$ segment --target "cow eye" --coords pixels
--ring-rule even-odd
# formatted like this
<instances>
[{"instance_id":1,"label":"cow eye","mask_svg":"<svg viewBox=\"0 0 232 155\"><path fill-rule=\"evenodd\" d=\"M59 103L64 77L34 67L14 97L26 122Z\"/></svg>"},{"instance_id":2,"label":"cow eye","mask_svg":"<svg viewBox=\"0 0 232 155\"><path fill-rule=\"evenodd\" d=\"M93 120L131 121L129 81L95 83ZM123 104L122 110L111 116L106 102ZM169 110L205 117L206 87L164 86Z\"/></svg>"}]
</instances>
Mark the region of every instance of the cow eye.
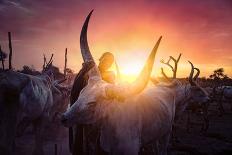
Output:
<instances>
[{"instance_id":1,"label":"cow eye","mask_svg":"<svg viewBox=\"0 0 232 155\"><path fill-rule=\"evenodd\" d=\"M95 102L89 102L88 105L95 105L97 103Z\"/></svg>"},{"instance_id":2,"label":"cow eye","mask_svg":"<svg viewBox=\"0 0 232 155\"><path fill-rule=\"evenodd\" d=\"M96 106L96 102L89 102L88 105L89 106L91 107Z\"/></svg>"}]
</instances>

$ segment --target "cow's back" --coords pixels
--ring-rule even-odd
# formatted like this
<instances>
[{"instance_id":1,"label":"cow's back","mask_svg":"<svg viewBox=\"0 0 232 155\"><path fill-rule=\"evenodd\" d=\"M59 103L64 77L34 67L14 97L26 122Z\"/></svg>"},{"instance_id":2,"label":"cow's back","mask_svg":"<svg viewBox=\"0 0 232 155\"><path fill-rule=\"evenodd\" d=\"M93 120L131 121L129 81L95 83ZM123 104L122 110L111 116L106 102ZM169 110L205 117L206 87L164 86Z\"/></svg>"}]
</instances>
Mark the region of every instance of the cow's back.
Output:
<instances>
[{"instance_id":1,"label":"cow's back","mask_svg":"<svg viewBox=\"0 0 232 155\"><path fill-rule=\"evenodd\" d=\"M48 112L52 105L52 93L48 82L44 79L40 77L30 76L29 77L28 82L22 90L20 94L20 102L24 115L25 115L31 119L35 119L39 117L44 113L47 113L48 116Z\"/></svg>"},{"instance_id":2,"label":"cow's back","mask_svg":"<svg viewBox=\"0 0 232 155\"><path fill-rule=\"evenodd\" d=\"M173 93L169 88L165 87L160 87L156 86L154 87L150 87L146 89L145 90L141 95L140 102L137 103L141 105L138 105L141 116L142 128L142 142L146 144L158 139L164 135L170 132L175 113L175 97Z\"/></svg>"}]
</instances>

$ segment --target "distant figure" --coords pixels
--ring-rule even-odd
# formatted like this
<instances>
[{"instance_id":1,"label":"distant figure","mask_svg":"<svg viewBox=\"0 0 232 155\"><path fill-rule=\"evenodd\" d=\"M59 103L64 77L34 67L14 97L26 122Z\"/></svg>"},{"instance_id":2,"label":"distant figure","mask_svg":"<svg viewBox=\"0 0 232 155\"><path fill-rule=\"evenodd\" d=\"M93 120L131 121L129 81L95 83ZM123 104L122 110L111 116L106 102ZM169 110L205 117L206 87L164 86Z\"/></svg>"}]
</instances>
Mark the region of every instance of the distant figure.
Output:
<instances>
[{"instance_id":1,"label":"distant figure","mask_svg":"<svg viewBox=\"0 0 232 155\"><path fill-rule=\"evenodd\" d=\"M113 54L109 52L106 52L100 57L99 62L100 60L98 67L101 74L103 80L109 83L115 83L115 75L113 71L109 71L110 68L114 62L115 61L114 58Z\"/></svg>"},{"instance_id":2,"label":"distant figure","mask_svg":"<svg viewBox=\"0 0 232 155\"><path fill-rule=\"evenodd\" d=\"M88 77L86 74L93 66L94 68L94 63L92 62L87 62L82 64L82 68L81 69L77 75L74 81L73 87L71 92L71 96L70 101L72 105L77 99L81 90L86 86L88 81ZM114 58L113 54L109 52L106 52L100 57L99 62L100 60L98 67L101 74L103 80L109 83L115 83L115 75L113 71L109 71L109 69L112 65L114 62Z\"/></svg>"},{"instance_id":3,"label":"distant figure","mask_svg":"<svg viewBox=\"0 0 232 155\"><path fill-rule=\"evenodd\" d=\"M75 129L75 133L71 127L69 130L69 135L70 151L71 149L73 155L86 154L92 154L90 153L97 154L104 154L99 145L99 139L100 133L98 128L97 130L95 125L95 127L85 125L78 125ZM78 98L81 91L88 83L88 75L86 74L95 64L92 62L87 62L82 64L82 68L77 75L74 81L73 86L71 91L70 102L71 105L75 103L75 102ZM109 52L106 52L100 57L99 62L100 60L98 67L101 74L103 80L109 83L115 84L115 75L113 71L109 71L110 68L114 62L114 58L113 54ZM88 133L89 130L90 132L93 127L95 131L94 133ZM95 143L93 148L89 148L91 146L89 143ZM87 139L88 143L83 142L83 139ZM86 137L86 135L90 135L92 137Z\"/></svg>"}]
</instances>

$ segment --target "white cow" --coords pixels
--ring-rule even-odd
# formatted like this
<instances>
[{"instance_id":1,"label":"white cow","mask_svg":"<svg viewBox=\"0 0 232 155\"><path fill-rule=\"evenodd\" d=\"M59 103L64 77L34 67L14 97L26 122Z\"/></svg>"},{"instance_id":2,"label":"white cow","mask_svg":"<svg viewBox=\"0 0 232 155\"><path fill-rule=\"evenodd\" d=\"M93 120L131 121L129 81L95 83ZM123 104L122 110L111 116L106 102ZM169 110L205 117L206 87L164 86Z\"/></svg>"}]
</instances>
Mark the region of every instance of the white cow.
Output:
<instances>
[{"instance_id":1,"label":"white cow","mask_svg":"<svg viewBox=\"0 0 232 155\"><path fill-rule=\"evenodd\" d=\"M77 124L93 124L101 120L101 130L100 145L103 150L111 154L137 155L141 147L149 143L158 144L159 148L157 149L160 154L167 154L167 147L172 127L176 107L180 108L185 107L189 100L193 99L193 100L201 103L209 100L207 93L192 80L194 69L193 64L189 80L190 84L186 85L182 85L179 81L175 81L170 84L162 84L157 86L147 87L147 83L149 80L156 53L161 37L156 44L149 57L146 64L143 69L136 82L130 85L115 85L107 83L102 80L96 65L88 72L89 79L87 86L83 88L77 100L63 115L61 120L64 125L68 127ZM81 50L84 61L94 61L88 47L87 36L87 27L92 11L86 19L81 32Z\"/></svg>"}]
</instances>

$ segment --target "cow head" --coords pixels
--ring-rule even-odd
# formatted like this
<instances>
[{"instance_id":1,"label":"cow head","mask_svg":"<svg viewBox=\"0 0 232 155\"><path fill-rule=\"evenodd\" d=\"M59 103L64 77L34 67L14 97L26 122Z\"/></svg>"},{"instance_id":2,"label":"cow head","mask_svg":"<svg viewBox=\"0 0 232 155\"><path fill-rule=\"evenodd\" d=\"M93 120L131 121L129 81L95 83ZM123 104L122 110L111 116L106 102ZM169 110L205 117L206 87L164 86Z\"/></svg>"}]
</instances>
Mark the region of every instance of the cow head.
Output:
<instances>
[{"instance_id":1,"label":"cow head","mask_svg":"<svg viewBox=\"0 0 232 155\"><path fill-rule=\"evenodd\" d=\"M52 94L53 98L53 103L51 113L53 117L54 115L53 119L56 120L59 118L60 114L61 113L62 113L67 109L69 101L69 97L71 88L70 88L67 86L60 84L66 80L67 79L62 79L64 80L56 80L52 82L51 87Z\"/></svg>"},{"instance_id":2,"label":"cow head","mask_svg":"<svg viewBox=\"0 0 232 155\"><path fill-rule=\"evenodd\" d=\"M200 71L197 67L196 69L193 64L189 61L189 62L191 66L191 71L188 80L189 84L182 84L179 80L175 79L173 80L167 77L163 71L162 69L164 76L171 83L167 84L167 86L173 88L174 91L176 95L176 109L177 115L181 114L189 104L196 106L202 105L204 104L206 105L210 100L208 92L203 88L199 85L198 85L196 81L200 73ZM197 72L193 78L194 72L194 71L198 71Z\"/></svg>"},{"instance_id":3,"label":"cow head","mask_svg":"<svg viewBox=\"0 0 232 155\"><path fill-rule=\"evenodd\" d=\"M200 73L200 70L199 69L194 67L192 63L189 60L189 62L191 66L191 70L189 78L189 82L191 86L190 89L190 97L194 102L198 103L202 104L200 103L205 103L209 102L210 99L209 96L208 92L206 90L196 83L196 81ZM193 78L194 70L198 71L197 72L195 76Z\"/></svg>"},{"instance_id":4,"label":"cow head","mask_svg":"<svg viewBox=\"0 0 232 155\"><path fill-rule=\"evenodd\" d=\"M87 73L89 78L88 83L81 91L79 97L75 103L63 114L62 119L62 123L66 126L71 126L77 123L82 124L88 124L93 123L102 118L106 116L107 110L111 105L115 103L115 100L119 100L122 102L128 98L137 94L141 92L146 86L149 80L157 50L162 37L160 37L155 46L150 54L148 59L144 67L136 81L133 84L126 86L113 85L105 82L102 79L100 73L96 64ZM87 17L82 28L80 39L80 43L81 51L84 62L90 62L90 61L94 62L94 60L89 49L87 39L87 30L89 21L92 11Z\"/></svg>"},{"instance_id":5,"label":"cow head","mask_svg":"<svg viewBox=\"0 0 232 155\"><path fill-rule=\"evenodd\" d=\"M179 60L180 60L181 55L181 53L177 59L173 58L175 57L170 56L168 61L166 62L163 61L165 60L161 60L161 62L171 68L173 72L173 76L171 80L165 73L163 69L164 68L161 68L161 72L168 82L172 82L170 86L177 86L177 93L179 97L179 98L183 98L183 93L185 96L184 98L189 98L187 99L191 98L192 101L199 103L203 103L208 102L209 98L209 93L196 83L196 79L197 79L200 73L200 71L199 69L194 67L192 63L189 60L189 62L191 66L191 70L190 75L188 80L189 80L190 85L189 85L183 89L185 90L183 90L182 85L176 78L177 69ZM171 59L174 63L174 65L173 67L170 63ZM195 70L197 71L196 75L193 77L194 72ZM187 93L186 91L188 91L188 95ZM189 96L187 97L186 95L187 95Z\"/></svg>"}]
</instances>

